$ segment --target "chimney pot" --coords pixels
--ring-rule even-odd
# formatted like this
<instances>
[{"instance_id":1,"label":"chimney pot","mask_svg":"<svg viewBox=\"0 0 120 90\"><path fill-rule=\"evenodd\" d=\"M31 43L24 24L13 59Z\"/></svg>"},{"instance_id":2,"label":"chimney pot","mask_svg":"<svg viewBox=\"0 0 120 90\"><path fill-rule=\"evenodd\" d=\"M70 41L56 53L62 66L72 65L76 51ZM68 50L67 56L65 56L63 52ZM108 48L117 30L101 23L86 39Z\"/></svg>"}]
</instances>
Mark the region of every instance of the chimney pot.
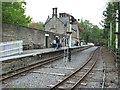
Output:
<instances>
[{"instance_id":1,"label":"chimney pot","mask_svg":"<svg viewBox=\"0 0 120 90\"><path fill-rule=\"evenodd\" d=\"M53 8L53 12L52 16L56 16L57 18L57 8Z\"/></svg>"},{"instance_id":2,"label":"chimney pot","mask_svg":"<svg viewBox=\"0 0 120 90\"><path fill-rule=\"evenodd\" d=\"M59 13L59 17L62 17L62 13Z\"/></svg>"}]
</instances>

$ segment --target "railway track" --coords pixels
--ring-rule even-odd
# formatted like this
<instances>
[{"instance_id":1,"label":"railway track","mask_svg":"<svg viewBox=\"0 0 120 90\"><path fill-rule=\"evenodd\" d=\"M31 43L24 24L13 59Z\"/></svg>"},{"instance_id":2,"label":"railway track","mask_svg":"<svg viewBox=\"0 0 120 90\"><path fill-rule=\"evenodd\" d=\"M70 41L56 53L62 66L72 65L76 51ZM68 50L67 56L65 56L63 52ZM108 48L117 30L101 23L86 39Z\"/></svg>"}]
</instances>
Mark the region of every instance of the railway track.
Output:
<instances>
[{"instance_id":1,"label":"railway track","mask_svg":"<svg viewBox=\"0 0 120 90\"><path fill-rule=\"evenodd\" d=\"M84 81L83 80L90 72L94 67L97 61L99 54L99 48L97 48L94 52L93 51L91 55L86 62L74 72L69 75L62 80L60 80L57 84L52 86L50 89L51 90L59 89L63 88L64 89L68 88L71 89L71 90L76 88L80 83L80 82ZM85 69L88 68L90 69Z\"/></svg>"},{"instance_id":2,"label":"railway track","mask_svg":"<svg viewBox=\"0 0 120 90\"><path fill-rule=\"evenodd\" d=\"M105 88L106 76L106 63L107 62L103 61L103 72L102 85L101 84L102 88ZM100 53L101 57L100 55L102 61L103 59L103 52L102 51L103 47L100 48Z\"/></svg>"},{"instance_id":3,"label":"railway track","mask_svg":"<svg viewBox=\"0 0 120 90\"><path fill-rule=\"evenodd\" d=\"M31 70L42 66L46 64L50 63L57 60L61 58L63 58L63 54L60 54L60 55L46 59L44 60L31 65L26 66L18 69L14 70L4 73L0 76L2 76L2 80L1 78L0 82L2 82L6 80L21 74L26 73Z\"/></svg>"},{"instance_id":4,"label":"railway track","mask_svg":"<svg viewBox=\"0 0 120 90\"><path fill-rule=\"evenodd\" d=\"M2 77L0 81L1 82L5 83L4 82L4 81L16 76L21 75L23 74L24 76L26 72L27 73L31 70L35 69L44 65L52 62L64 57L64 54L61 54L59 55L45 59L41 61L27 66L17 69L6 72L1 75L0 76ZM87 48L82 48L82 50L85 50Z\"/></svg>"}]
</instances>

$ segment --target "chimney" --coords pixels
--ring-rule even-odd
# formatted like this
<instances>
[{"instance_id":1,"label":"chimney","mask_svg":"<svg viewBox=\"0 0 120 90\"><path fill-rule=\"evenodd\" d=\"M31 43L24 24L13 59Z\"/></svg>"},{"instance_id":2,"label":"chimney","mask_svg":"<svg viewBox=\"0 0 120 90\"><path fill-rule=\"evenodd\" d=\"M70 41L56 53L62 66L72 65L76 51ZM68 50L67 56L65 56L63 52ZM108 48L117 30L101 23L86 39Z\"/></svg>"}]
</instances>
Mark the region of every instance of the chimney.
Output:
<instances>
[{"instance_id":1,"label":"chimney","mask_svg":"<svg viewBox=\"0 0 120 90\"><path fill-rule=\"evenodd\" d=\"M61 17L64 17L63 13L61 13Z\"/></svg>"},{"instance_id":2,"label":"chimney","mask_svg":"<svg viewBox=\"0 0 120 90\"><path fill-rule=\"evenodd\" d=\"M52 7L53 11L52 17L55 16L57 17L57 8L53 8Z\"/></svg>"},{"instance_id":3,"label":"chimney","mask_svg":"<svg viewBox=\"0 0 120 90\"><path fill-rule=\"evenodd\" d=\"M62 13L59 13L59 17L62 17Z\"/></svg>"},{"instance_id":4,"label":"chimney","mask_svg":"<svg viewBox=\"0 0 120 90\"><path fill-rule=\"evenodd\" d=\"M54 16L54 8L52 8L53 10L52 16Z\"/></svg>"},{"instance_id":5,"label":"chimney","mask_svg":"<svg viewBox=\"0 0 120 90\"><path fill-rule=\"evenodd\" d=\"M66 17L66 13L61 13L60 12L59 17Z\"/></svg>"},{"instance_id":6,"label":"chimney","mask_svg":"<svg viewBox=\"0 0 120 90\"><path fill-rule=\"evenodd\" d=\"M65 13L63 13L63 17L65 17Z\"/></svg>"}]
</instances>

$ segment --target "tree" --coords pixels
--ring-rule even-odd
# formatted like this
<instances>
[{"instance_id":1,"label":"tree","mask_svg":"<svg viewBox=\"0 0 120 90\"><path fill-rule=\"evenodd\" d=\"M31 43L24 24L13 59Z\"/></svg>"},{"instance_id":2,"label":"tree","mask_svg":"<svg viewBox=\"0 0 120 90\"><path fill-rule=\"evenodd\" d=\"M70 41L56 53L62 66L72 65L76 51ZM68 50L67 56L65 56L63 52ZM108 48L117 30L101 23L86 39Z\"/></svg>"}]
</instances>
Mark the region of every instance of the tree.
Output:
<instances>
[{"instance_id":1,"label":"tree","mask_svg":"<svg viewBox=\"0 0 120 90\"><path fill-rule=\"evenodd\" d=\"M119 10L119 14L120 12L120 7L119 9L120 5L120 2L108 2L106 9L103 13L104 19L104 38L108 43L110 36L109 37L110 31L110 23L112 23L112 46L109 48L114 49L115 49L115 36L114 32L116 31L116 10ZM120 29L120 22L119 24L119 31ZM119 41L120 41L120 37L119 36ZM119 43L120 46L120 42ZM119 16L120 18L120 15Z\"/></svg>"},{"instance_id":2,"label":"tree","mask_svg":"<svg viewBox=\"0 0 120 90\"><path fill-rule=\"evenodd\" d=\"M2 22L5 22L15 24L27 26L31 21L32 18L29 16L28 17L24 14L25 12L25 8L26 2L2 2Z\"/></svg>"},{"instance_id":3,"label":"tree","mask_svg":"<svg viewBox=\"0 0 120 90\"><path fill-rule=\"evenodd\" d=\"M42 25L45 25L41 22L35 22L37 23L33 22L29 24L29 27L41 30L44 30L44 26Z\"/></svg>"},{"instance_id":4,"label":"tree","mask_svg":"<svg viewBox=\"0 0 120 90\"><path fill-rule=\"evenodd\" d=\"M84 31L82 32L81 32L80 36L82 40L83 40L87 43L86 44L89 42L95 43L100 42L102 42L102 35L103 37L102 33L103 35L103 30L98 28L98 26L96 25L94 25L87 20L83 21L82 21L79 23L82 29L83 27Z\"/></svg>"}]
</instances>

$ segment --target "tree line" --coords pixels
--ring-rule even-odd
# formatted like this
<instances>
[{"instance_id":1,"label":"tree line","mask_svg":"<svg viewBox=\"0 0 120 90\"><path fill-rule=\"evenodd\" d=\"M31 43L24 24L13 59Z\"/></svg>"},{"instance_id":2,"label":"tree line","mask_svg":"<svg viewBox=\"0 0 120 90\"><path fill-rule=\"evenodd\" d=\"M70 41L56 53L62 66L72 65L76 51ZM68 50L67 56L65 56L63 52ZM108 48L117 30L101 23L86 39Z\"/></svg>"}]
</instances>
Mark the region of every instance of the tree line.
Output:
<instances>
[{"instance_id":1,"label":"tree line","mask_svg":"<svg viewBox=\"0 0 120 90\"><path fill-rule=\"evenodd\" d=\"M103 36L103 29L100 29L97 25L93 25L92 22L91 24L89 20L84 20L83 22L82 18L80 23L79 21L80 26L83 30L82 34L81 32L80 35L80 40L84 40L86 43L86 44L90 42L94 43L96 43L94 44L99 43L104 41Z\"/></svg>"},{"instance_id":2,"label":"tree line","mask_svg":"<svg viewBox=\"0 0 120 90\"><path fill-rule=\"evenodd\" d=\"M106 42L110 49L116 50L115 49L115 42L116 36L115 38L116 26L116 17L117 18L118 24L119 27L118 28L119 31L117 32L120 32L120 8L120 2L113 2L113 0L109 0L111 1L107 3L107 6L105 11L103 11L103 13L104 19L102 20L104 29L104 33L103 31L104 35L104 40L105 38ZM112 38L111 47L110 44L110 23L111 25L112 29L111 27L112 31ZM119 37L120 33L118 36L118 42L119 40L118 47L119 49L120 47L120 35ZM117 9L119 12L117 13L116 12ZM117 15L118 13L118 18L116 16L116 13Z\"/></svg>"},{"instance_id":3,"label":"tree line","mask_svg":"<svg viewBox=\"0 0 120 90\"><path fill-rule=\"evenodd\" d=\"M24 26L26 26L37 29L44 30L43 23L41 22L32 22L32 18L30 16L26 16L25 13L25 9L26 11L25 5L28 4L24 1L21 1L17 2L2 2L2 22L11 23L12 24L16 24Z\"/></svg>"},{"instance_id":4,"label":"tree line","mask_svg":"<svg viewBox=\"0 0 120 90\"><path fill-rule=\"evenodd\" d=\"M98 26L94 25L87 20L83 21L82 19L80 23L79 23L82 29L83 27L84 31L85 32L81 33L80 38L81 40L85 40L86 44L87 42L91 42L95 43L98 42L102 42L106 44L107 47L108 45L110 49L115 50L115 42L116 36L115 38L116 26L116 10L118 10L119 11L118 14L118 19L117 17L119 26L118 29L119 31L117 32L120 32L120 6L120 2L113 2L113 0L111 0L106 4L107 6L106 8L103 12L103 17L104 17L102 21L102 24L101 24L103 28L103 29L98 28ZM112 38L111 47L110 45L110 23L112 27ZM120 33L118 36L118 49L119 47L120 48ZM119 50L120 53L120 49Z\"/></svg>"}]
</instances>

